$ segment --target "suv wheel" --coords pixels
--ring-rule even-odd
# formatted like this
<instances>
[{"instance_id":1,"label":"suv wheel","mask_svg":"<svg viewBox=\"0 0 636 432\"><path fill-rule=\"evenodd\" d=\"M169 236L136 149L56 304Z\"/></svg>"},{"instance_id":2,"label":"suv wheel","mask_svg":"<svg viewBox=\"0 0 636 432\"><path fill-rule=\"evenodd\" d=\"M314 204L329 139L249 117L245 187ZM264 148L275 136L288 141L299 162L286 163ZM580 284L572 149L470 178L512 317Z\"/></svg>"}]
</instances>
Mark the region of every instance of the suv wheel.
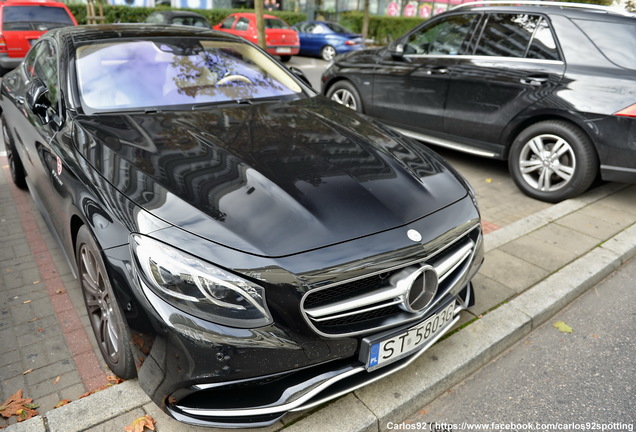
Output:
<instances>
[{"instance_id":1,"label":"suv wheel","mask_svg":"<svg viewBox=\"0 0 636 432\"><path fill-rule=\"evenodd\" d=\"M129 379L136 376L136 371L133 354L130 344L131 339L129 330L124 320L122 312L116 299L100 253L100 249L86 226L82 226L77 234L76 251L76 256L80 278L80 283L89 319L99 347L106 364L116 375L124 379Z\"/></svg>"},{"instance_id":2,"label":"suv wheel","mask_svg":"<svg viewBox=\"0 0 636 432\"><path fill-rule=\"evenodd\" d=\"M327 92L327 97L334 101L346 106L347 107L359 112L364 112L359 94L355 87L349 81L343 80L335 83Z\"/></svg>"},{"instance_id":3,"label":"suv wheel","mask_svg":"<svg viewBox=\"0 0 636 432\"><path fill-rule=\"evenodd\" d=\"M547 202L558 202L579 195L588 189L596 178L598 169L598 159L594 148L589 138L581 129L565 121L542 121L527 128L518 135L512 145L509 157L509 168L516 185L528 196Z\"/></svg>"}]
</instances>

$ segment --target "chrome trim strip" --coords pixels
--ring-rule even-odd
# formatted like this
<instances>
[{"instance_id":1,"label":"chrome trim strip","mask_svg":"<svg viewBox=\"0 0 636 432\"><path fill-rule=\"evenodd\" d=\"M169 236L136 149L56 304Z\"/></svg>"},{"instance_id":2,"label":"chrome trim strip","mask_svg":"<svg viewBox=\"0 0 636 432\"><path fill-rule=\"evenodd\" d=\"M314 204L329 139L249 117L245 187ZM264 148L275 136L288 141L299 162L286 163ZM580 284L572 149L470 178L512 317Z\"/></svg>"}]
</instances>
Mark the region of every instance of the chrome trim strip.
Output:
<instances>
[{"instance_id":1,"label":"chrome trim strip","mask_svg":"<svg viewBox=\"0 0 636 432\"><path fill-rule=\"evenodd\" d=\"M631 173L636 173L636 169L632 168L623 167L606 165L602 165L599 167L603 170L620 172Z\"/></svg>"},{"instance_id":2,"label":"chrome trim strip","mask_svg":"<svg viewBox=\"0 0 636 432\"><path fill-rule=\"evenodd\" d=\"M344 308L340 314L334 315L335 314L321 315L319 318L313 317L312 318L314 322L323 322L347 317L356 315L367 312L388 307L402 303L402 298L394 298L387 302L379 303L369 307L365 307L363 310L359 308L352 311L350 307ZM347 306L351 299L347 301ZM319 309L318 313L323 313ZM403 292L397 295L401 296Z\"/></svg>"},{"instance_id":3,"label":"chrome trim strip","mask_svg":"<svg viewBox=\"0 0 636 432\"><path fill-rule=\"evenodd\" d=\"M424 141L431 144L450 149L460 151L466 153L484 157L494 158L498 156L496 153L478 149L467 145L457 143L452 141L434 137L419 133L414 132L390 125L387 126L401 133L406 136L420 141Z\"/></svg>"},{"instance_id":4,"label":"chrome trim strip","mask_svg":"<svg viewBox=\"0 0 636 432\"><path fill-rule=\"evenodd\" d=\"M538 59L500 56L474 55L448 55L414 54L407 54L403 57L411 59L428 59L432 58L473 60L486 62L490 61L498 63L504 61L509 62L541 64L562 65L566 64L561 60Z\"/></svg>"},{"instance_id":5,"label":"chrome trim strip","mask_svg":"<svg viewBox=\"0 0 636 432\"><path fill-rule=\"evenodd\" d=\"M304 309L305 313L316 321L324 321L323 317L327 316L331 319L359 314L368 311L396 304L393 300L405 293L404 287L399 285L388 289L382 288L374 292L364 294L346 299L326 306ZM439 276L439 282L441 282L469 256L475 245L473 241L471 241L440 263L434 266Z\"/></svg>"}]
</instances>

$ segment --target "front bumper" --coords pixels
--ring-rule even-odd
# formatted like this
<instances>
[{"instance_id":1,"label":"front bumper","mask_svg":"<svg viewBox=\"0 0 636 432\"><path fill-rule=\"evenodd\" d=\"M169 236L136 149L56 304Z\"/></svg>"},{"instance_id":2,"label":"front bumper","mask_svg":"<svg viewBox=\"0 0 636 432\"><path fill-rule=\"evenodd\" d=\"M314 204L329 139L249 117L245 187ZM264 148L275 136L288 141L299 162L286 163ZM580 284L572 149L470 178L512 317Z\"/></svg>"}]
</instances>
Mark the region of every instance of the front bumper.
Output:
<instances>
[{"instance_id":1,"label":"front bumper","mask_svg":"<svg viewBox=\"0 0 636 432\"><path fill-rule=\"evenodd\" d=\"M381 368L369 372L361 361L335 362L288 374L220 385L197 385L192 388L195 393L175 403L166 405L166 409L171 416L184 423L200 426L243 428L268 426L276 422L287 413L310 409L379 380L408 366L450 330L460 318L459 313L468 307L472 299L472 287L467 285L458 298L461 302L456 306L454 319L447 324L417 352Z\"/></svg>"}]
</instances>

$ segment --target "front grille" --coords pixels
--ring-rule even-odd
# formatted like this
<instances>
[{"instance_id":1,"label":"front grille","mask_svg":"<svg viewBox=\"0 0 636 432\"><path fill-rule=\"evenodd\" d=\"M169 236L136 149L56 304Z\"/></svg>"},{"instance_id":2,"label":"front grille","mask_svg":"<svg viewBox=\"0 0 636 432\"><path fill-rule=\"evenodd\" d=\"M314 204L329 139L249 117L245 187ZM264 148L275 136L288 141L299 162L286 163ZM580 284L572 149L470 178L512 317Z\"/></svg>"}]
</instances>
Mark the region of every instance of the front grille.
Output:
<instances>
[{"instance_id":1,"label":"front grille","mask_svg":"<svg viewBox=\"0 0 636 432\"><path fill-rule=\"evenodd\" d=\"M355 335L372 332L422 318L438 305L440 301L451 292L457 293L456 288L463 287L467 282L465 276L470 267L480 232L476 229L457 239L454 243L432 256L425 258L415 264L353 280L308 291L302 299L302 311L307 321L320 335L338 337ZM412 273L425 265L429 265L435 268L439 279L438 289L434 297L424 310L414 313L403 308L404 287L396 285L395 280Z\"/></svg>"}]
</instances>

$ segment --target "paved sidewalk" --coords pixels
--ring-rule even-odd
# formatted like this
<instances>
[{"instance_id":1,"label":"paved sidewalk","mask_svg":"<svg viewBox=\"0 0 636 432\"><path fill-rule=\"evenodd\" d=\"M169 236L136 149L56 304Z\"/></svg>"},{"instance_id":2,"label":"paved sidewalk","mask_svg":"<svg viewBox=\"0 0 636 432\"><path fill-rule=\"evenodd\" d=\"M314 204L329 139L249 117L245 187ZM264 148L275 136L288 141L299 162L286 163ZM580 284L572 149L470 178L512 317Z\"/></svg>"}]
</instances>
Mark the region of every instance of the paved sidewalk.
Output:
<instances>
[{"instance_id":1,"label":"paved sidewalk","mask_svg":"<svg viewBox=\"0 0 636 432\"><path fill-rule=\"evenodd\" d=\"M261 431L385 431L388 422L401 420L473 372L636 254L636 185L612 184L602 186L578 198L555 205L547 205L513 195L527 214L514 222L498 221L496 210L499 205L490 198L483 208L485 227L495 230L486 234L486 260L475 281L477 303L463 318L464 328L434 346L409 367L383 380L355 392L312 412L291 413L278 423ZM163 414L140 389L134 379L79 399L81 395L107 387L109 373L102 362L90 331L79 288L26 192L17 190L10 183L5 157L0 157L0 381L0 403L20 389L40 407L38 417L16 424L13 416L9 422L0 417L0 428L11 423L6 432L121 431L139 417L149 413L157 422L155 427L158 432L213 430L182 425ZM497 187L497 177L477 183L468 176L480 197L481 188ZM54 409L55 404L65 399L73 400L70 404Z\"/></svg>"}]
</instances>

